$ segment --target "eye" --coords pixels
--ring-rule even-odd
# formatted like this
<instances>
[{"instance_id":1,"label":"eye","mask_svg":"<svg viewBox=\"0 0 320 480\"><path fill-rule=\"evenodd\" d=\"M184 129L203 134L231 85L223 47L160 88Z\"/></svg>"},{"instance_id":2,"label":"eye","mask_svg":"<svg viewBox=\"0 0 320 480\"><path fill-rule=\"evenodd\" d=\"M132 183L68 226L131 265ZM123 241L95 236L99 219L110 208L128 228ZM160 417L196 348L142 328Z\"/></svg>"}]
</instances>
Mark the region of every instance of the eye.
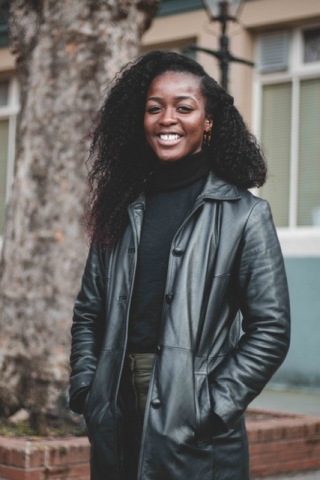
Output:
<instances>
[{"instance_id":1,"label":"eye","mask_svg":"<svg viewBox=\"0 0 320 480\"><path fill-rule=\"evenodd\" d=\"M185 105L180 105L182 106L178 106L177 109L180 112L184 113L188 113L192 111L193 110L192 107Z\"/></svg>"},{"instance_id":2,"label":"eye","mask_svg":"<svg viewBox=\"0 0 320 480\"><path fill-rule=\"evenodd\" d=\"M153 105L155 106L150 106L146 108L146 112L151 114L155 114L160 112L160 106L157 106Z\"/></svg>"}]
</instances>

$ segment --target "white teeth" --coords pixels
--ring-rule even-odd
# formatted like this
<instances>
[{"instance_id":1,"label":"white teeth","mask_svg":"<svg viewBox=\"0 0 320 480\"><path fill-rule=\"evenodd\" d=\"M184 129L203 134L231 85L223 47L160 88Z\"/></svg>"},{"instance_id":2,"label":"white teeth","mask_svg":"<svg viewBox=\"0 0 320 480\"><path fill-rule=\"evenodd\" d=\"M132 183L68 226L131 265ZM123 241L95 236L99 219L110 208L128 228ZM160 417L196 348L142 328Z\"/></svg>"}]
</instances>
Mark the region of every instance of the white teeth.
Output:
<instances>
[{"instance_id":1,"label":"white teeth","mask_svg":"<svg viewBox=\"0 0 320 480\"><path fill-rule=\"evenodd\" d=\"M177 140L182 137L181 136L177 134L160 134L159 136L161 140L168 141L172 141Z\"/></svg>"}]
</instances>

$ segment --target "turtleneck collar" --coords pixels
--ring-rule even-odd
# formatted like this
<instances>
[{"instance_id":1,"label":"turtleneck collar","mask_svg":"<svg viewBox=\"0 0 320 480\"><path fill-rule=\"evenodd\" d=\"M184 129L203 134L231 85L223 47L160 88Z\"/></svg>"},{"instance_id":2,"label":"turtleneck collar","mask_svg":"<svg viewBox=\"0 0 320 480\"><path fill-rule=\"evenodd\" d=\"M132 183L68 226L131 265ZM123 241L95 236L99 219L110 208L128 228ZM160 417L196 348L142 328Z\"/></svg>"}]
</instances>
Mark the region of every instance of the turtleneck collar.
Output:
<instances>
[{"instance_id":1,"label":"turtleneck collar","mask_svg":"<svg viewBox=\"0 0 320 480\"><path fill-rule=\"evenodd\" d=\"M179 160L166 163L160 163L158 159L153 158L154 166L155 164L154 172L150 180L148 191L151 193L162 191L175 190L187 186L204 177L209 173L210 169L206 154L202 151L185 157Z\"/></svg>"}]
</instances>

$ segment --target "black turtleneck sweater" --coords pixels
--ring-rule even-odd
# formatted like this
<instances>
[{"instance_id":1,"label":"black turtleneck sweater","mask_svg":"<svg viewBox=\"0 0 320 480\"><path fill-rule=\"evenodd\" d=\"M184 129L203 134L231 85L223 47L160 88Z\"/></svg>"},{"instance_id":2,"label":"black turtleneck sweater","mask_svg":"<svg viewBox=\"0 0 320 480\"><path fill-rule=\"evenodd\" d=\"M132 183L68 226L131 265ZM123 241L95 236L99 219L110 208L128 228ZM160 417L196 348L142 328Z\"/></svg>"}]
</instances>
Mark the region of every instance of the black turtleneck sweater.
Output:
<instances>
[{"instance_id":1,"label":"black turtleneck sweater","mask_svg":"<svg viewBox=\"0 0 320 480\"><path fill-rule=\"evenodd\" d=\"M203 151L174 162L166 164L157 164L150 187L146 193L146 210L143 222L134 287L131 306L129 328L128 351L135 353L151 353L155 351L157 344L161 327L161 321L170 248L175 234L192 208L198 195L201 191L206 177L209 171L209 167Z\"/></svg>"}]
</instances>

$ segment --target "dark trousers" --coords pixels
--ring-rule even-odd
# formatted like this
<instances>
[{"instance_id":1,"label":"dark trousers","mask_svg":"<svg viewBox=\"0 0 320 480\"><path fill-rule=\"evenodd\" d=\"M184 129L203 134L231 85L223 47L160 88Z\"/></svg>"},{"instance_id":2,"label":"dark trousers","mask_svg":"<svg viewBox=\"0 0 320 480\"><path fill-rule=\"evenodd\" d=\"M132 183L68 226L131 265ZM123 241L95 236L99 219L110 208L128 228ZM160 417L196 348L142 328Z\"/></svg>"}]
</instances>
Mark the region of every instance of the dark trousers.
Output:
<instances>
[{"instance_id":1,"label":"dark trousers","mask_svg":"<svg viewBox=\"0 0 320 480\"><path fill-rule=\"evenodd\" d=\"M120 437L123 444L124 458L122 459L125 471L125 480L137 480L138 463L140 451L144 414L147 398L150 380L154 359L154 354L128 354L126 358L121 381L119 395L119 412L122 418L122 425Z\"/></svg>"}]
</instances>

